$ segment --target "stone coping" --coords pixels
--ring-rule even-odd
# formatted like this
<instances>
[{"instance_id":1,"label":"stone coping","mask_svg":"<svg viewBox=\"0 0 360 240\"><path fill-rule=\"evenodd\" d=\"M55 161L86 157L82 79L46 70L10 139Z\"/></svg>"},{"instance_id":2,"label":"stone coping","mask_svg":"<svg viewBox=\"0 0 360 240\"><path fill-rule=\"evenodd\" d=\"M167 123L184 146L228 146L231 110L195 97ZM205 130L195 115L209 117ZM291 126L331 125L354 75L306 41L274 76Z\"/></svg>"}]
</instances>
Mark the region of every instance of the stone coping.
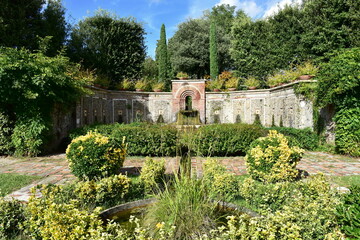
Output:
<instances>
[{"instance_id":1,"label":"stone coping","mask_svg":"<svg viewBox=\"0 0 360 240\"><path fill-rule=\"evenodd\" d=\"M263 89L247 90L228 91L216 92L211 92L207 91L206 94L222 94L227 93L225 94L238 93L244 93L249 92L253 93L260 92L270 92L282 89L291 87L296 84L301 83L308 83L317 82L317 80L299 80L279 86L272 88ZM146 95L170 95L173 93L171 92L143 92L129 91L123 90L125 91L119 90L113 90L103 89L98 87L92 86L87 86L88 88L98 90L96 91L101 91L109 93L125 93L129 94ZM190 79L188 80L172 80L172 82L193 82L191 83L200 82L206 81L208 80Z\"/></svg>"}]
</instances>

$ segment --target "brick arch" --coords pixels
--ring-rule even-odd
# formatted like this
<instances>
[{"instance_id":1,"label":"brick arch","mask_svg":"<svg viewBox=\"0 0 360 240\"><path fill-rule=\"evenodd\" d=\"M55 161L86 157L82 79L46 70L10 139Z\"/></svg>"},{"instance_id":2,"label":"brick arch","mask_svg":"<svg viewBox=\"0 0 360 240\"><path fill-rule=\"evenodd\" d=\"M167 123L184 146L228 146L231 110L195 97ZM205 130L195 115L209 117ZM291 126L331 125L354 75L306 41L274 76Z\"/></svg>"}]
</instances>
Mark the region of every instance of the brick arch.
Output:
<instances>
[{"instance_id":1,"label":"brick arch","mask_svg":"<svg viewBox=\"0 0 360 240\"><path fill-rule=\"evenodd\" d=\"M205 80L186 80L182 81L178 80L174 80L172 83L172 91L173 95L172 108L174 119L176 119L176 114L181 110L185 110L185 101L186 97L191 96L192 100L192 110L198 110L200 115L200 119L204 124L205 120Z\"/></svg>"},{"instance_id":2,"label":"brick arch","mask_svg":"<svg viewBox=\"0 0 360 240\"><path fill-rule=\"evenodd\" d=\"M186 99L187 97L191 97L192 98L192 102L197 101L200 99L200 93L198 91L190 90L189 89L184 91L180 94L180 109L183 110L185 109L186 103ZM191 105L195 106L194 104Z\"/></svg>"}]
</instances>

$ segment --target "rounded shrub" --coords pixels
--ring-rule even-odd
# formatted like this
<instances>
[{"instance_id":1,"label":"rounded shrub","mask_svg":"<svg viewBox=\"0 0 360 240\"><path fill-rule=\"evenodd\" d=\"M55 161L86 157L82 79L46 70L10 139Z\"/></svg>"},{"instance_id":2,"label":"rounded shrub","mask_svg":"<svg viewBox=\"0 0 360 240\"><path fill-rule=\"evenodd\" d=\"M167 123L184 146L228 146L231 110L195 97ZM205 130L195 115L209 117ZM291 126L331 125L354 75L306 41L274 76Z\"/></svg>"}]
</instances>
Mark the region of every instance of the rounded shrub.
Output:
<instances>
[{"instance_id":1,"label":"rounded shrub","mask_svg":"<svg viewBox=\"0 0 360 240\"><path fill-rule=\"evenodd\" d=\"M76 138L71 142L66 151L66 156L69 162L69 166L73 174L82 180L87 179L91 180L95 178L100 178L110 176L116 174L125 161L126 149L125 139L121 142L111 139L96 132L88 132L87 134Z\"/></svg>"},{"instance_id":2,"label":"rounded shrub","mask_svg":"<svg viewBox=\"0 0 360 240\"><path fill-rule=\"evenodd\" d=\"M290 181L295 179L298 175L298 170L296 169L296 165L300 160L304 151L296 146L290 148L287 138L283 135L274 130L270 130L268 136L257 139L251 144L250 151L249 149L245 158L248 172L253 179L265 182L269 182Z\"/></svg>"}]
</instances>

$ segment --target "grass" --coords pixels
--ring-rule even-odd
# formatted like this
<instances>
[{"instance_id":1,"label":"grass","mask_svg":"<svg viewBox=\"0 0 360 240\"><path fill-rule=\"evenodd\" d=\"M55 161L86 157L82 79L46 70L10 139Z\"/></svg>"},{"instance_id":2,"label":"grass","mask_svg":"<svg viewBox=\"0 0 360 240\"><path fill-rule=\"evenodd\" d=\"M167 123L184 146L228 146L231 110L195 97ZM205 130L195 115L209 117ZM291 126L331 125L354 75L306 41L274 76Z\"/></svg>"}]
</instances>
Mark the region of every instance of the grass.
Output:
<instances>
[{"instance_id":1,"label":"grass","mask_svg":"<svg viewBox=\"0 0 360 240\"><path fill-rule=\"evenodd\" d=\"M329 176L329 181L343 187L350 187L352 185L359 185L360 187L360 175L351 175L349 176Z\"/></svg>"},{"instance_id":2,"label":"grass","mask_svg":"<svg viewBox=\"0 0 360 240\"><path fill-rule=\"evenodd\" d=\"M21 175L15 174L10 174L5 173L7 174L0 174L0 196L2 197L12 192L32 183L32 182L41 178L42 177L36 176Z\"/></svg>"}]
</instances>

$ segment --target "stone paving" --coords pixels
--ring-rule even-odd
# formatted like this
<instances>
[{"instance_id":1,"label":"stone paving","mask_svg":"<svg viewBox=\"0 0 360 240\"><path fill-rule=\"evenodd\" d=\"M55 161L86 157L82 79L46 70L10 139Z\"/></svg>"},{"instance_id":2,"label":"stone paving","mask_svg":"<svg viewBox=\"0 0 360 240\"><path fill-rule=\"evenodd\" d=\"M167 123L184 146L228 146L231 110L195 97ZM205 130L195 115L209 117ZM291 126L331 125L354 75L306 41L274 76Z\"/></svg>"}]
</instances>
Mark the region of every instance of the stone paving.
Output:
<instances>
[{"instance_id":1,"label":"stone paving","mask_svg":"<svg viewBox=\"0 0 360 240\"><path fill-rule=\"evenodd\" d=\"M25 175L34 175L43 177L43 178L6 196L8 198L15 198L23 201L27 201L29 197L29 192L30 188L38 184L63 184L75 180L75 177L71 174L65 159L65 154L61 154L51 156L32 158L20 158L22 159L0 157L0 173L13 173ZM360 175L360 158L354 158L338 155L333 155L325 153L315 152L307 152L298 165L298 168L307 171L310 175L318 172L322 172L327 175L341 176L352 175ZM246 174L246 169L244 157L219 157L218 159L227 167L229 171L233 172L238 175ZM142 157L128 157L124 163L124 167L121 172L138 173L145 159ZM202 163L207 158L195 157L192 160L192 169L197 173L197 177L202 175ZM166 158L166 172L171 173L178 170L178 160L175 158Z\"/></svg>"}]
</instances>

